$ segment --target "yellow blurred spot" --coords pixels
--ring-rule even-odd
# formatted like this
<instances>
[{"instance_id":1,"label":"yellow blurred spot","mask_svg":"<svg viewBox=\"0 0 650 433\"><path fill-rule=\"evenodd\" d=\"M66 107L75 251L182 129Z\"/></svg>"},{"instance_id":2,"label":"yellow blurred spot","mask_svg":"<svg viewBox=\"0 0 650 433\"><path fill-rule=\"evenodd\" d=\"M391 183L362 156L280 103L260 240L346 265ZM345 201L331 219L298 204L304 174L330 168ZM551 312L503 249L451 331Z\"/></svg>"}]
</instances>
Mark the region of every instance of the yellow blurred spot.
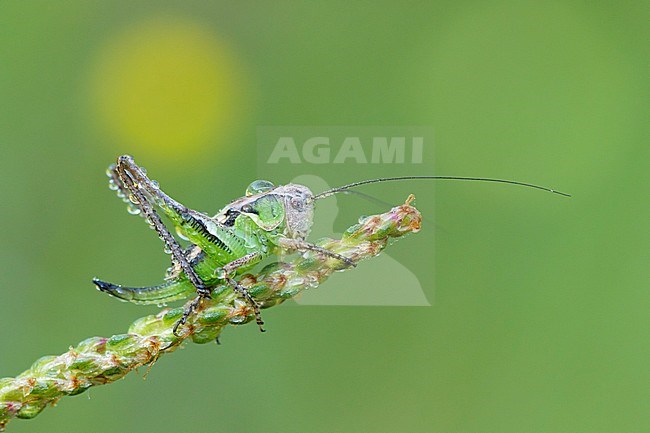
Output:
<instances>
[{"instance_id":1,"label":"yellow blurred spot","mask_svg":"<svg viewBox=\"0 0 650 433\"><path fill-rule=\"evenodd\" d=\"M134 26L115 36L103 49L92 78L92 93L101 121L129 153L144 153L174 160L181 158L200 160L198 153L218 146L220 151L228 147L223 145L233 125L240 121L244 106L245 82L241 68L228 48L216 35L194 22L168 17L160 17Z\"/></svg>"}]
</instances>

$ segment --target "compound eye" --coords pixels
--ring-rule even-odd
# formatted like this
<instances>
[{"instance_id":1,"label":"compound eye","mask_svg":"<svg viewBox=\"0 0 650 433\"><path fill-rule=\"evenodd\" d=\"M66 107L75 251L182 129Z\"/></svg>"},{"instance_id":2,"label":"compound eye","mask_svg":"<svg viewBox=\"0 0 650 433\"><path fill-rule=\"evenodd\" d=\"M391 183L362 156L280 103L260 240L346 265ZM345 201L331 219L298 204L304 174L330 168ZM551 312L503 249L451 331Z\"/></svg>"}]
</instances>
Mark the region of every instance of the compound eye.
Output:
<instances>
[{"instance_id":1,"label":"compound eye","mask_svg":"<svg viewBox=\"0 0 650 433\"><path fill-rule=\"evenodd\" d=\"M294 198L291 198L290 203L293 208L296 209L300 210L301 209L304 207L304 200L300 199L296 197L292 197Z\"/></svg>"},{"instance_id":2,"label":"compound eye","mask_svg":"<svg viewBox=\"0 0 650 433\"><path fill-rule=\"evenodd\" d=\"M250 184L246 190L246 196L250 196L261 193L269 191L275 188L274 184L268 181L264 180L255 180Z\"/></svg>"}]
</instances>

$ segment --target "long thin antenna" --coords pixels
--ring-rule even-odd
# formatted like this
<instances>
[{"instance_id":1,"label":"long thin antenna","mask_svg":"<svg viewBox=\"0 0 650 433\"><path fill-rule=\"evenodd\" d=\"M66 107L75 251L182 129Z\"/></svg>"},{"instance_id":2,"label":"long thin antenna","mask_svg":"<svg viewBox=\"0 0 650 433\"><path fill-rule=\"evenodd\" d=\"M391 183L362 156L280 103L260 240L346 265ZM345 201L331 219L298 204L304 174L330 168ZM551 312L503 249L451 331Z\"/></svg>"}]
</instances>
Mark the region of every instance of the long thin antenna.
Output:
<instances>
[{"instance_id":1,"label":"long thin antenna","mask_svg":"<svg viewBox=\"0 0 650 433\"><path fill-rule=\"evenodd\" d=\"M476 177L448 176L403 176L399 177L387 177L361 181L352 183L325 191L315 195L313 198L314 200L321 199L357 186L375 183L391 181L414 180L422 180L426 179L431 180L447 180L470 181L476 181L502 183L522 186L541 190L567 197L571 197L572 195L549 188L533 184L503 179Z\"/></svg>"}]
</instances>

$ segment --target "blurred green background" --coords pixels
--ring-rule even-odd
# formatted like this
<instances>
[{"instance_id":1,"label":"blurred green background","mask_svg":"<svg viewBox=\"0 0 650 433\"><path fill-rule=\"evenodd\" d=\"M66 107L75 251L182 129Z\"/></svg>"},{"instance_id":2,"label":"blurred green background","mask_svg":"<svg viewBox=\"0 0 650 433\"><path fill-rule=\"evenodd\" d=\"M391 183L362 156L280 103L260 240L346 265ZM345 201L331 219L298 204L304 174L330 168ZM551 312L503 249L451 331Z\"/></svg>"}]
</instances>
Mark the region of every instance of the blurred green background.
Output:
<instances>
[{"instance_id":1,"label":"blurred green background","mask_svg":"<svg viewBox=\"0 0 650 433\"><path fill-rule=\"evenodd\" d=\"M425 148L425 164L407 168L366 165L328 166L331 184L390 174L445 174L502 177L546 184L575 194L572 200L521 188L487 184L407 183L368 187L363 191L396 203L413 191L427 222L421 233L395 244L388 252L417 275L433 307L277 307L264 312L269 332L261 335L254 326L226 329L221 345L191 346L159 361L144 381L137 375L64 401L30 421L12 421L10 432L371 432L637 432L650 430L649 368L650 246L648 183L650 179L648 51L650 9L648 2L529 2L507 1L360 2L30 1L0 2L0 189L2 197L0 244L0 376L17 375L41 355L60 353L88 336L123 332L132 320L157 309L120 303L95 291L89 280L94 276L133 285L159 282L168 262L157 239L138 218L130 217L108 189L104 171L119 153L133 154L173 197L194 208L214 212L241 193L258 174L256 127L263 125L427 125L435 129L435 148ZM351 214L336 219L338 231L353 223L355 215L382 212L376 205L345 196L337 203Z\"/></svg>"}]
</instances>

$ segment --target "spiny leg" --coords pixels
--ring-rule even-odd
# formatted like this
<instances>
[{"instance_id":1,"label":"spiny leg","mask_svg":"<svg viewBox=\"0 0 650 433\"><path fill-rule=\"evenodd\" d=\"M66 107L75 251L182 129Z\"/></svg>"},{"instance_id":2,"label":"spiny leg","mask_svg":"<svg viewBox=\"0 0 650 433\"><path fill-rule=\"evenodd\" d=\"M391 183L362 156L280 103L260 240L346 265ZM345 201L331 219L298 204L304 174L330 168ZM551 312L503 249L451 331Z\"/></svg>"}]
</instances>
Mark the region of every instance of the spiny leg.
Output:
<instances>
[{"instance_id":1,"label":"spiny leg","mask_svg":"<svg viewBox=\"0 0 650 433\"><path fill-rule=\"evenodd\" d=\"M166 227L150 202L148 195L143 192L140 188L142 179L135 180L131 170L132 166L126 166L123 162L124 158L128 158L123 156L119 158L115 170L122 184L128 191L131 195L130 197L135 203L148 221L153 225L154 229L174 258L184 271L190 281L196 288L200 294L209 295L210 290L206 288L203 282L192 267L184 254L183 249Z\"/></svg>"},{"instance_id":2,"label":"spiny leg","mask_svg":"<svg viewBox=\"0 0 650 433\"><path fill-rule=\"evenodd\" d=\"M179 327L186 322L188 318L198 306L203 298L209 298L211 291L202 281L188 261L181 247L173 236L166 227L158 214L150 203L148 195L141 191L140 186L144 184L145 178L149 184L151 183L141 170L138 171L137 176L132 173L133 166L137 167L131 158L123 156L119 158L114 170L119 180L118 187L123 188L130 194L129 197L140 210L148 221L154 228L165 245L197 291L198 295L192 303L185 310L182 317L175 325L173 331L174 335L179 336L177 333ZM138 179L136 182L134 178Z\"/></svg>"}]
</instances>

